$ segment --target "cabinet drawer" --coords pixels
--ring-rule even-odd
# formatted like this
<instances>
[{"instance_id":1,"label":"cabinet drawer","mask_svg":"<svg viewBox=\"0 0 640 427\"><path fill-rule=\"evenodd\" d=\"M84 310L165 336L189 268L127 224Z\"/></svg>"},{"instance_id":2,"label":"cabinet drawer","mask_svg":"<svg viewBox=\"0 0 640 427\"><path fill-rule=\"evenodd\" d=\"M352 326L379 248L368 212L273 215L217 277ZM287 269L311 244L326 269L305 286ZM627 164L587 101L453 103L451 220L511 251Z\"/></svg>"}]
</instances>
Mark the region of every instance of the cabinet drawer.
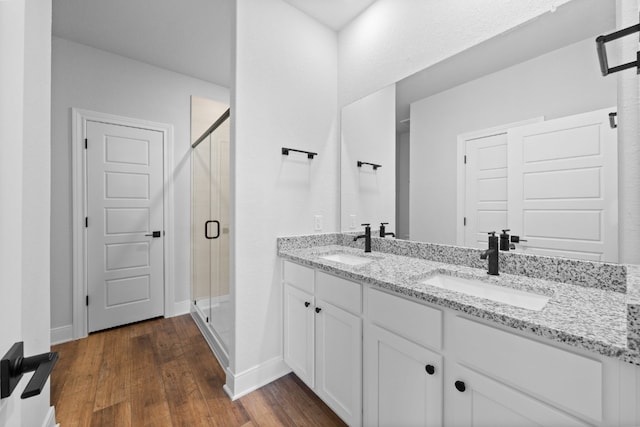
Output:
<instances>
[{"instance_id":1,"label":"cabinet drawer","mask_svg":"<svg viewBox=\"0 0 640 427\"><path fill-rule=\"evenodd\" d=\"M311 294L314 294L314 270L308 267L301 266L297 264L285 260L283 264L283 278L285 282L302 290Z\"/></svg>"},{"instance_id":2,"label":"cabinet drawer","mask_svg":"<svg viewBox=\"0 0 640 427\"><path fill-rule=\"evenodd\" d=\"M370 322L421 345L439 350L442 346L442 311L396 296L370 289L368 295L368 317Z\"/></svg>"},{"instance_id":3,"label":"cabinet drawer","mask_svg":"<svg viewBox=\"0 0 640 427\"><path fill-rule=\"evenodd\" d=\"M316 279L317 284L316 289L316 296L321 299L336 306L355 314L360 315L362 306L361 299L362 286L360 284L343 279L321 272L317 272Z\"/></svg>"},{"instance_id":4,"label":"cabinet drawer","mask_svg":"<svg viewBox=\"0 0 640 427\"><path fill-rule=\"evenodd\" d=\"M603 367L600 361L594 360L489 326L456 316L453 321L452 336L452 347L460 361L514 387L546 400L554 406L574 411L596 421L603 421Z\"/></svg>"}]
</instances>

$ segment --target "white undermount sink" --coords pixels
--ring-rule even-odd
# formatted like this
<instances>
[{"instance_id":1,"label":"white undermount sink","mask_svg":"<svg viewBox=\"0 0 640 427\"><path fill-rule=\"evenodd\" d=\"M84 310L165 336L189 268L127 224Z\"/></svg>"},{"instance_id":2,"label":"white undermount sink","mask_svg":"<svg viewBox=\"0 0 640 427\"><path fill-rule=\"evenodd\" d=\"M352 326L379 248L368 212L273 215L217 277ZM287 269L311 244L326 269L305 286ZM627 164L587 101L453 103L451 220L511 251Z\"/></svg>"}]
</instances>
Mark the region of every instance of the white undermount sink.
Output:
<instances>
[{"instance_id":1,"label":"white undermount sink","mask_svg":"<svg viewBox=\"0 0 640 427\"><path fill-rule=\"evenodd\" d=\"M483 281L467 279L446 275L437 275L422 281L421 283L470 295L510 305L535 311L541 311L549 300L549 297L506 287L494 285Z\"/></svg>"},{"instance_id":2,"label":"white undermount sink","mask_svg":"<svg viewBox=\"0 0 640 427\"><path fill-rule=\"evenodd\" d=\"M321 256L319 258L326 260L340 263L352 266L354 266L366 264L372 261L372 259L351 254L347 253L338 253L329 255Z\"/></svg>"}]
</instances>

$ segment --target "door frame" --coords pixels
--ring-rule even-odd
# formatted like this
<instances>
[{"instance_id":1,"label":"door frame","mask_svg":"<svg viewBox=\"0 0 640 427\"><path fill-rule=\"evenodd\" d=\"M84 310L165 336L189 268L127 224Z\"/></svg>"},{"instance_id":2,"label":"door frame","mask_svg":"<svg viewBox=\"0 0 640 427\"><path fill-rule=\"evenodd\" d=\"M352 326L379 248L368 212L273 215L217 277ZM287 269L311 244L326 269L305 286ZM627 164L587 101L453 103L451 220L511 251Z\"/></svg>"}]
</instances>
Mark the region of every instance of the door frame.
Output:
<instances>
[{"instance_id":1,"label":"door frame","mask_svg":"<svg viewBox=\"0 0 640 427\"><path fill-rule=\"evenodd\" d=\"M538 116L533 118L469 132L457 135L457 152L456 156L457 174L456 201L456 246L464 246L464 239L465 227L464 223L466 190L465 191L466 177L465 159L466 153L466 141L505 133L511 128L542 122L545 120L544 116Z\"/></svg>"},{"instance_id":2,"label":"door frame","mask_svg":"<svg viewBox=\"0 0 640 427\"><path fill-rule=\"evenodd\" d=\"M163 229L165 230L163 250L164 298L164 315L169 318L174 312L175 287L173 275L175 259L174 254L174 193L172 176L173 166L173 125L75 108L72 108L72 233L73 262L72 273L72 305L73 317L72 324L73 340L88 336L88 311L85 298L88 293L87 244L87 234L84 219L87 215L86 177L86 154L84 146L87 121L95 121L117 125L141 128L161 132L163 136Z\"/></svg>"}]
</instances>

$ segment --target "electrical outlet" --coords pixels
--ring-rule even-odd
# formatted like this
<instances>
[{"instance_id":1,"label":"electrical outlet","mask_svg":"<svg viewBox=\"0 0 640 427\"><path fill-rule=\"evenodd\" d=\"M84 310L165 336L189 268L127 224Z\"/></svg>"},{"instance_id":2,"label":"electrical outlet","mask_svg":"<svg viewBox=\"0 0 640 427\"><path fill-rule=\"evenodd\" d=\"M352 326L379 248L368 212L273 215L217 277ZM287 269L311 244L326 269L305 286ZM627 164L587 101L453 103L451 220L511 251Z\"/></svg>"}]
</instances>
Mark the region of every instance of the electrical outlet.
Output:
<instances>
[{"instance_id":1,"label":"electrical outlet","mask_svg":"<svg viewBox=\"0 0 640 427\"><path fill-rule=\"evenodd\" d=\"M323 219L322 215L315 215L314 218L314 230L317 231L322 231L323 227Z\"/></svg>"},{"instance_id":2,"label":"electrical outlet","mask_svg":"<svg viewBox=\"0 0 640 427\"><path fill-rule=\"evenodd\" d=\"M355 229L356 227L356 215L354 214L352 214L348 217L350 217L350 229Z\"/></svg>"}]
</instances>

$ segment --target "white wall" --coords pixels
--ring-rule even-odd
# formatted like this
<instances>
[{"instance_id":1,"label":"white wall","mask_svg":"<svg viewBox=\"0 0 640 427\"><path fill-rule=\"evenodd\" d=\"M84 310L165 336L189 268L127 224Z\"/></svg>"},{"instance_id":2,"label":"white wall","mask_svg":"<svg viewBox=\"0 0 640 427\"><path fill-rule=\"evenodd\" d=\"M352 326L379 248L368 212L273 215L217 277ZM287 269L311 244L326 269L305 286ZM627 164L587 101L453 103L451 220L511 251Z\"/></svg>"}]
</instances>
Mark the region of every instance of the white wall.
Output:
<instances>
[{"instance_id":1,"label":"white wall","mask_svg":"<svg viewBox=\"0 0 640 427\"><path fill-rule=\"evenodd\" d=\"M238 0L236 6L236 37L234 66L235 92L232 96L232 239L231 243L232 263L231 281L234 285L236 337L230 356L231 379L227 383L235 394L243 393L253 384L265 382L282 373L282 319L280 269L276 248L276 236L314 233L314 215L323 215L324 231L338 231L339 225L337 70L337 37L335 33L281 0ZM318 152L312 161L298 153L282 156L281 146Z\"/></svg>"},{"instance_id":2,"label":"white wall","mask_svg":"<svg viewBox=\"0 0 640 427\"><path fill-rule=\"evenodd\" d=\"M229 90L213 84L59 38L54 38L52 64L52 145L51 280L52 328L64 327L72 323L72 259L71 130L71 107L170 124L174 125L174 170L170 172L174 180L175 263L174 278L176 303L189 299L190 263L190 95L196 95L229 103Z\"/></svg>"},{"instance_id":3,"label":"white wall","mask_svg":"<svg viewBox=\"0 0 640 427\"><path fill-rule=\"evenodd\" d=\"M396 174L395 147L396 99L395 85L390 85L342 108L341 128L341 230L346 231L363 230L362 223L370 223L373 230L377 229L381 222L388 222L387 231L396 232L395 208L396 202L395 192ZM357 160L382 165L376 171L369 165L357 167Z\"/></svg>"},{"instance_id":4,"label":"white wall","mask_svg":"<svg viewBox=\"0 0 640 427\"><path fill-rule=\"evenodd\" d=\"M411 239L436 243L456 244L456 149L457 135L464 133L541 116L551 119L608 107L616 106L616 80L601 77L592 39L588 39L418 101L411 105L410 147L411 151L410 219Z\"/></svg>"},{"instance_id":5,"label":"white wall","mask_svg":"<svg viewBox=\"0 0 640 427\"><path fill-rule=\"evenodd\" d=\"M619 177L619 261L625 263L640 264L640 240L638 236L640 232L640 192L638 188L640 180L640 81L635 68L617 73L618 89L620 95L618 101L619 143L618 147L619 167L618 171ZM617 28L625 28L637 24L638 14L640 7L640 0L618 0L616 4L617 16ZM622 39L622 43L618 44L624 53L625 62L632 60L629 54L637 51L638 47L637 37L631 36ZM607 76L609 80L615 76Z\"/></svg>"},{"instance_id":6,"label":"white wall","mask_svg":"<svg viewBox=\"0 0 640 427\"><path fill-rule=\"evenodd\" d=\"M571 0L544 0L532 1L486 0L480 2L465 0L379 0L339 32L339 105L345 105L477 44L548 12L552 4L559 6Z\"/></svg>"},{"instance_id":7,"label":"white wall","mask_svg":"<svg viewBox=\"0 0 640 427\"><path fill-rule=\"evenodd\" d=\"M397 237L403 239L410 239L410 135L408 131L397 135L396 146L396 205Z\"/></svg>"}]
</instances>

